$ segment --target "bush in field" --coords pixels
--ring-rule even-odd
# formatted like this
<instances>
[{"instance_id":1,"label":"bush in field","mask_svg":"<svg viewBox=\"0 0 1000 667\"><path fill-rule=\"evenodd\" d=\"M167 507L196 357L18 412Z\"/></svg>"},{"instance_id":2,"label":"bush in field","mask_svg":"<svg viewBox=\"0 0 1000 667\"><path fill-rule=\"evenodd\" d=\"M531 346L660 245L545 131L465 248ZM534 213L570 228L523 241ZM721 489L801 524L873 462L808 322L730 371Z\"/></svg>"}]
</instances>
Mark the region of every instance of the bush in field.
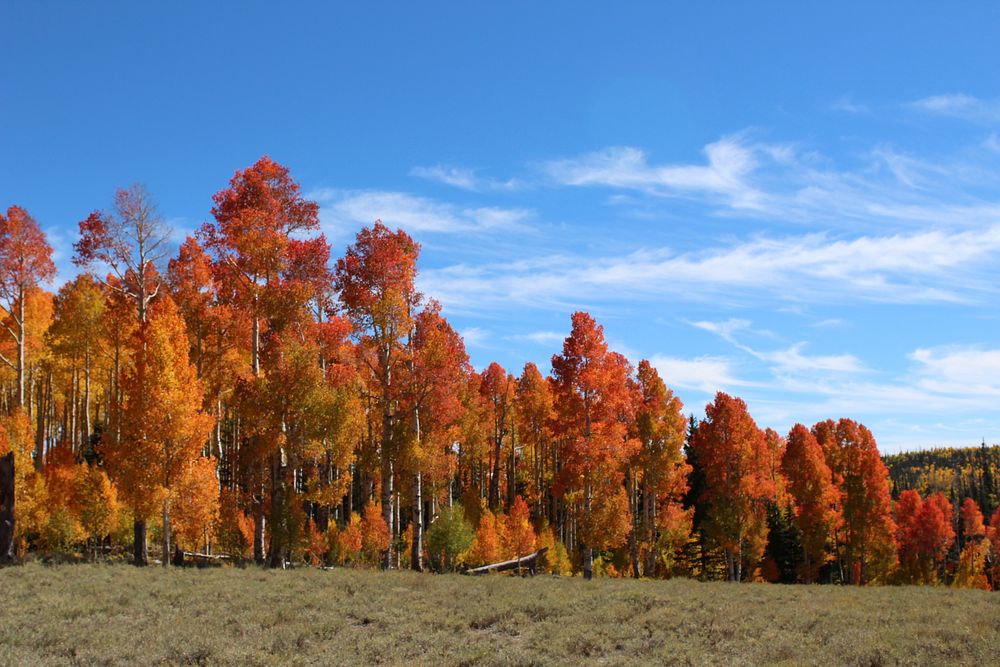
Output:
<instances>
[{"instance_id":1,"label":"bush in field","mask_svg":"<svg viewBox=\"0 0 1000 667\"><path fill-rule=\"evenodd\" d=\"M529 509L522 497L518 494L504 523L503 538L503 549L506 555L519 558L534 552L537 546L537 538L535 530L531 522Z\"/></svg>"},{"instance_id":2,"label":"bush in field","mask_svg":"<svg viewBox=\"0 0 1000 667\"><path fill-rule=\"evenodd\" d=\"M47 553L71 553L75 545L85 539L85 533L77 520L66 507L58 507L49 514L48 520L42 529L40 537L40 545Z\"/></svg>"},{"instance_id":3,"label":"bush in field","mask_svg":"<svg viewBox=\"0 0 1000 667\"><path fill-rule=\"evenodd\" d=\"M362 529L361 527L362 519L356 512L352 512L349 522L344 527L344 528L336 533L336 560L342 564L346 565L356 562L362 550Z\"/></svg>"},{"instance_id":4,"label":"bush in field","mask_svg":"<svg viewBox=\"0 0 1000 667\"><path fill-rule=\"evenodd\" d=\"M360 524L361 542L361 553L365 561L372 565L377 565L380 561L382 553L389 547L391 540L389 529L382 515L380 505L370 502L365 508Z\"/></svg>"},{"instance_id":5,"label":"bush in field","mask_svg":"<svg viewBox=\"0 0 1000 667\"><path fill-rule=\"evenodd\" d=\"M79 522L96 558L97 546L104 537L113 532L118 522L119 507L116 490L105 472L98 467L82 464L77 466L75 471Z\"/></svg>"},{"instance_id":6,"label":"bush in field","mask_svg":"<svg viewBox=\"0 0 1000 667\"><path fill-rule=\"evenodd\" d=\"M565 576L572 575L572 563L563 543L557 539L551 527L545 525L538 533L537 545L539 549L548 547L548 551L541 557L540 566L545 573Z\"/></svg>"},{"instance_id":7,"label":"bush in field","mask_svg":"<svg viewBox=\"0 0 1000 667\"><path fill-rule=\"evenodd\" d=\"M474 535L471 525L464 519L464 511L459 504L443 510L431 526L427 534L427 548L430 555L430 561L434 569L451 571L455 569L462 554L468 550L473 541Z\"/></svg>"},{"instance_id":8,"label":"bush in field","mask_svg":"<svg viewBox=\"0 0 1000 667\"><path fill-rule=\"evenodd\" d=\"M239 508L236 495L228 489L223 489L220 495L219 504L219 511L215 531L220 552L245 559L252 555L252 550L254 531L253 519L247 515Z\"/></svg>"},{"instance_id":9,"label":"bush in field","mask_svg":"<svg viewBox=\"0 0 1000 667\"><path fill-rule=\"evenodd\" d=\"M215 536L213 530L219 523L220 510L216 459L199 457L186 465L182 476L175 482L176 486L171 502L172 528L173 538L178 546L186 550L197 551L211 543Z\"/></svg>"},{"instance_id":10,"label":"bush in field","mask_svg":"<svg viewBox=\"0 0 1000 667\"><path fill-rule=\"evenodd\" d=\"M473 541L465 560L467 564L475 566L491 563L500 560L500 543L497 519L493 513L484 508L481 512L478 527L475 532Z\"/></svg>"}]
</instances>

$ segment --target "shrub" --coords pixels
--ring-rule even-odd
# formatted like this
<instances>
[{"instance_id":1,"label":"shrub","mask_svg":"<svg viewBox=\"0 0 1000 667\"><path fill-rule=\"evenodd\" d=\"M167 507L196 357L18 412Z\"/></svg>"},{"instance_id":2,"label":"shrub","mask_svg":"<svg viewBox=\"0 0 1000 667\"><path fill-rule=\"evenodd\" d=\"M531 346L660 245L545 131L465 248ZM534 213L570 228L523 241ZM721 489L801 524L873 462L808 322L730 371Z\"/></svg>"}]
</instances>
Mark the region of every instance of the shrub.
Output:
<instances>
[{"instance_id":1,"label":"shrub","mask_svg":"<svg viewBox=\"0 0 1000 667\"><path fill-rule=\"evenodd\" d=\"M427 547L431 561L435 567L448 571L455 570L462 554L468 550L473 541L473 531L471 525L465 520L463 508L458 504L442 511L427 532Z\"/></svg>"}]
</instances>

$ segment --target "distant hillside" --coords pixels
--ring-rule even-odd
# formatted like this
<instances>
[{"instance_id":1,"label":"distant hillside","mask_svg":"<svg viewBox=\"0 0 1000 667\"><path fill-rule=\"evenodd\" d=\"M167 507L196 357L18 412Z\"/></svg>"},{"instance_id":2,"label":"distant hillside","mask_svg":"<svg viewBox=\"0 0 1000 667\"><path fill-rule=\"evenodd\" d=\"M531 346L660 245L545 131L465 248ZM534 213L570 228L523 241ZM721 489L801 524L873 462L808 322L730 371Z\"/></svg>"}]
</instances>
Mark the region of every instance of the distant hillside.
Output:
<instances>
[{"instance_id":1,"label":"distant hillside","mask_svg":"<svg viewBox=\"0 0 1000 667\"><path fill-rule=\"evenodd\" d=\"M1000 502L1000 445L988 446L984 444L978 447L958 448L945 448L888 455L883 457L891 475L893 496L897 497L903 490L916 489L923 495L940 491L945 493L956 506L966 497L971 497L979 503L984 514L988 518Z\"/></svg>"}]
</instances>

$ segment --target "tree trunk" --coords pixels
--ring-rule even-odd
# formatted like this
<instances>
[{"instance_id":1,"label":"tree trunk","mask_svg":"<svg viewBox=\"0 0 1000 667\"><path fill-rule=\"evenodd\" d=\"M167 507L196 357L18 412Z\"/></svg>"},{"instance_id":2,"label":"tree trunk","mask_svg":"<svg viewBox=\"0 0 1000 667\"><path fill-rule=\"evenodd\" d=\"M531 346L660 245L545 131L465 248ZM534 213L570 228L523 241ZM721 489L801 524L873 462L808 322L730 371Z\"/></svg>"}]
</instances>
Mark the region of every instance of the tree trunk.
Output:
<instances>
[{"instance_id":1,"label":"tree trunk","mask_svg":"<svg viewBox=\"0 0 1000 667\"><path fill-rule=\"evenodd\" d=\"M78 371L75 360L74 360L70 376L70 394L66 401L67 404L66 408L68 427L66 432L69 434L69 440L70 450L75 454L79 453L78 444L79 420L78 418L79 408Z\"/></svg>"},{"instance_id":2,"label":"tree trunk","mask_svg":"<svg viewBox=\"0 0 1000 667\"><path fill-rule=\"evenodd\" d=\"M171 554L170 552L171 534L170 516L169 503L169 499L164 499L163 503L162 514L163 523L162 532L162 566L167 567L169 563Z\"/></svg>"},{"instance_id":3,"label":"tree trunk","mask_svg":"<svg viewBox=\"0 0 1000 667\"><path fill-rule=\"evenodd\" d=\"M18 384L17 395L17 408L24 408L25 386L25 349L26 345L25 328L25 293L24 289L19 289L18 310L18 331L19 335L17 341L18 352L17 371L17 380Z\"/></svg>"},{"instance_id":4,"label":"tree trunk","mask_svg":"<svg viewBox=\"0 0 1000 667\"><path fill-rule=\"evenodd\" d=\"M120 387L121 383L121 345L116 341L115 343L113 365L113 383L112 392L113 398L112 403L115 441L116 445L120 444L121 432L121 421L120 417L121 411L122 399Z\"/></svg>"},{"instance_id":5,"label":"tree trunk","mask_svg":"<svg viewBox=\"0 0 1000 667\"><path fill-rule=\"evenodd\" d=\"M273 568L284 567L284 553L287 540L288 524L285 502L285 489L282 453L280 449L272 456L271 471L271 534L270 547L268 555L269 567Z\"/></svg>"},{"instance_id":6,"label":"tree trunk","mask_svg":"<svg viewBox=\"0 0 1000 667\"><path fill-rule=\"evenodd\" d=\"M585 580L592 580L593 576L593 549L585 545L580 546L582 550L583 574Z\"/></svg>"},{"instance_id":7,"label":"tree trunk","mask_svg":"<svg viewBox=\"0 0 1000 667\"><path fill-rule=\"evenodd\" d=\"M43 467L45 444L46 428L45 417L47 410L47 405L45 387L40 385L38 391L38 405L36 417L36 426L34 456L34 465L36 472L41 472Z\"/></svg>"},{"instance_id":8,"label":"tree trunk","mask_svg":"<svg viewBox=\"0 0 1000 667\"><path fill-rule=\"evenodd\" d=\"M260 489L260 498L253 503L255 511L254 520L254 535L253 554L254 562L259 565L263 565L265 558L265 521L263 505L263 489Z\"/></svg>"},{"instance_id":9,"label":"tree trunk","mask_svg":"<svg viewBox=\"0 0 1000 667\"><path fill-rule=\"evenodd\" d=\"M144 566L148 565L148 553L146 540L147 528L146 520L134 520L134 542L133 549L134 565L139 566Z\"/></svg>"},{"instance_id":10,"label":"tree trunk","mask_svg":"<svg viewBox=\"0 0 1000 667\"><path fill-rule=\"evenodd\" d=\"M4 456L0 457L0 564L11 562L14 558L15 510L15 490L14 486L15 470L15 464L13 452L9 452Z\"/></svg>"},{"instance_id":11,"label":"tree trunk","mask_svg":"<svg viewBox=\"0 0 1000 667\"><path fill-rule=\"evenodd\" d=\"M511 431L512 434L510 446L508 450L507 479L507 495L506 508L509 510L513 505L515 501L517 493L516 482L516 461L515 457L516 451L515 446L516 434L512 426Z\"/></svg>"},{"instance_id":12,"label":"tree trunk","mask_svg":"<svg viewBox=\"0 0 1000 667\"><path fill-rule=\"evenodd\" d=\"M742 582L743 546L743 530L741 525L738 537L737 550L735 557L735 582Z\"/></svg>"},{"instance_id":13,"label":"tree trunk","mask_svg":"<svg viewBox=\"0 0 1000 667\"><path fill-rule=\"evenodd\" d=\"M91 409L91 360L90 353L88 350L85 355L85 370L84 393L84 418L85 440L84 445L89 447L92 430Z\"/></svg>"},{"instance_id":14,"label":"tree trunk","mask_svg":"<svg viewBox=\"0 0 1000 667\"><path fill-rule=\"evenodd\" d=\"M397 542L400 535L401 517L401 495L398 489L394 493L393 509L394 511L394 520L390 534L390 539L393 543ZM395 565L396 569L402 569L401 553L397 548L395 555L396 560Z\"/></svg>"},{"instance_id":15,"label":"tree trunk","mask_svg":"<svg viewBox=\"0 0 1000 667\"><path fill-rule=\"evenodd\" d=\"M260 373L259 351L260 345L260 320L255 314L252 320L252 347L251 354L252 372L254 377L259 377ZM253 300L256 302L256 295Z\"/></svg>"},{"instance_id":16,"label":"tree trunk","mask_svg":"<svg viewBox=\"0 0 1000 667\"><path fill-rule=\"evenodd\" d=\"M490 510L495 512L498 508L499 504L499 485L501 469L501 464L500 460L502 445L502 433L495 435L495 439L492 470L489 485L489 497L488 501Z\"/></svg>"},{"instance_id":17,"label":"tree trunk","mask_svg":"<svg viewBox=\"0 0 1000 667\"><path fill-rule=\"evenodd\" d=\"M642 487L642 532L643 538L651 544L656 544L655 515L655 504L652 490L652 486L649 482L648 476L644 476ZM644 572L648 577L655 571L656 565L656 553L654 549L649 549L646 555L644 567Z\"/></svg>"},{"instance_id":18,"label":"tree trunk","mask_svg":"<svg viewBox=\"0 0 1000 667\"><path fill-rule=\"evenodd\" d=\"M637 524L640 518L638 508L639 510L638 485L636 482L634 472L630 470L626 479L628 493L630 505L630 513L631 519L628 539L631 563L633 572L633 577L637 579L641 577L642 573L640 567L637 532L639 528Z\"/></svg>"},{"instance_id":19,"label":"tree trunk","mask_svg":"<svg viewBox=\"0 0 1000 667\"><path fill-rule=\"evenodd\" d=\"M422 550L423 546L423 510L422 487L422 477L420 471L413 476L413 504L412 523L411 568L419 572L423 570Z\"/></svg>"},{"instance_id":20,"label":"tree trunk","mask_svg":"<svg viewBox=\"0 0 1000 667\"><path fill-rule=\"evenodd\" d=\"M317 529L320 533L326 534L329 528L330 510L330 506L326 504L319 504L316 508L314 521Z\"/></svg>"},{"instance_id":21,"label":"tree trunk","mask_svg":"<svg viewBox=\"0 0 1000 667\"><path fill-rule=\"evenodd\" d=\"M391 383L391 370L389 366L390 353L387 349L381 353L382 379L382 428L380 450L382 460L380 468L381 479L380 494L382 516L387 526L390 539L389 544L383 553L381 569L393 569L393 539L396 533L394 529L393 494L393 479L392 440L393 420L390 389Z\"/></svg>"}]
</instances>

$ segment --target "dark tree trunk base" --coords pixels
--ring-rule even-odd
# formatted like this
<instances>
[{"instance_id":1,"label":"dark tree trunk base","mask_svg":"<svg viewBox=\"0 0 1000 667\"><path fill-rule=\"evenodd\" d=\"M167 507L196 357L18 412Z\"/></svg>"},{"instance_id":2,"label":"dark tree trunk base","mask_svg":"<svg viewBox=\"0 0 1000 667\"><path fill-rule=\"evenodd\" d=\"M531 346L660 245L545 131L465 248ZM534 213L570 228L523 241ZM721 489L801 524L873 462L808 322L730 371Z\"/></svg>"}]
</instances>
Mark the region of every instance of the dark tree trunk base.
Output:
<instances>
[{"instance_id":1,"label":"dark tree trunk base","mask_svg":"<svg viewBox=\"0 0 1000 667\"><path fill-rule=\"evenodd\" d=\"M147 535L147 523L143 520L135 520L134 525L133 564L140 567L148 565L148 551L146 539Z\"/></svg>"},{"instance_id":2,"label":"dark tree trunk base","mask_svg":"<svg viewBox=\"0 0 1000 667\"><path fill-rule=\"evenodd\" d=\"M14 478L15 468L13 451L0 458L0 564L12 563L15 559L14 546L15 520L15 501Z\"/></svg>"}]
</instances>

